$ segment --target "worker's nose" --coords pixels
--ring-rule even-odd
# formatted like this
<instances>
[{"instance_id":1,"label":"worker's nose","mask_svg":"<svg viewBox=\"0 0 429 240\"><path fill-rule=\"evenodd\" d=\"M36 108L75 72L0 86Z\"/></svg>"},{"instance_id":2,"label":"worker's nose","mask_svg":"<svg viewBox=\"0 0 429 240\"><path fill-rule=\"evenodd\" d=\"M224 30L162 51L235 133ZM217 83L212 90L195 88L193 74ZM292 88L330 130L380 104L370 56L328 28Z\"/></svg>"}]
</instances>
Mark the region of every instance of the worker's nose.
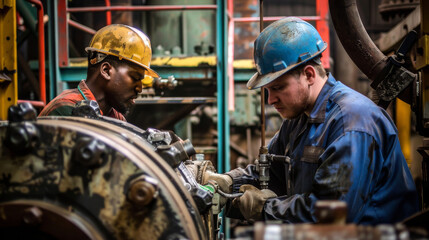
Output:
<instances>
[{"instance_id":1,"label":"worker's nose","mask_svg":"<svg viewBox=\"0 0 429 240\"><path fill-rule=\"evenodd\" d=\"M268 90L267 89L266 93L268 96L268 104L272 105L276 102L276 98L273 93Z\"/></svg>"},{"instance_id":2,"label":"worker's nose","mask_svg":"<svg viewBox=\"0 0 429 240\"><path fill-rule=\"evenodd\" d=\"M142 91L142 87L143 89L142 85L142 81L137 81L137 85L135 89L136 89L137 93L141 93Z\"/></svg>"}]
</instances>

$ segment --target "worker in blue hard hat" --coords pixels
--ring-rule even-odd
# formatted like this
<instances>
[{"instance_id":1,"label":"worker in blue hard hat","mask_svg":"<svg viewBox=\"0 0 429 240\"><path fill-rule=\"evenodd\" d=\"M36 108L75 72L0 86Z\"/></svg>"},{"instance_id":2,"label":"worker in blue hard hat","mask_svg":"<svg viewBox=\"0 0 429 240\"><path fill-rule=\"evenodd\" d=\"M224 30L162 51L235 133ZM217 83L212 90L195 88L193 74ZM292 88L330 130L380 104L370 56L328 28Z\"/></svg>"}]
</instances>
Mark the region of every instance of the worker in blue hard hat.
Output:
<instances>
[{"instance_id":1,"label":"worker in blue hard hat","mask_svg":"<svg viewBox=\"0 0 429 240\"><path fill-rule=\"evenodd\" d=\"M249 165L246 169L238 168L224 174L209 173L205 180L215 180L221 189L227 192L245 192L242 196L234 200L230 210L239 209L243 217L248 220L279 220L290 223L305 222L316 222L315 205L318 200L339 200L347 203L347 222L363 224L396 223L419 211L418 197L414 183L401 149L394 123L385 110L379 107L366 97L339 82L323 68L320 61L321 53L326 49L327 45L312 25L298 18L288 17L270 24L255 40L254 58L258 71L247 83L249 90L264 86L268 93L268 102L285 118L281 128L268 145L268 153L288 156L291 163L272 161L269 174L270 178L267 190L259 190L258 173L255 165Z\"/></svg>"}]
</instances>

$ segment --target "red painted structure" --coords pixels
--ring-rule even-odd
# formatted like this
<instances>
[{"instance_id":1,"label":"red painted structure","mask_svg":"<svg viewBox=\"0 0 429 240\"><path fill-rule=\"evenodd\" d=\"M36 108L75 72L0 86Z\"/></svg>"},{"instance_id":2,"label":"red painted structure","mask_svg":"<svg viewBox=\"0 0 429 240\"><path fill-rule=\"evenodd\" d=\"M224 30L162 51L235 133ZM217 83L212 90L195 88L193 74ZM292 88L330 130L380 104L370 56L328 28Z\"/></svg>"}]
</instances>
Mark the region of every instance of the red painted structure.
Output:
<instances>
[{"instance_id":1,"label":"red painted structure","mask_svg":"<svg viewBox=\"0 0 429 240\"><path fill-rule=\"evenodd\" d=\"M111 25L111 11L157 11L180 10L216 10L218 6L214 5L169 5L147 6L110 6L110 0L105 0L106 7L83 7L67 8L67 1L63 0L59 0L57 4L59 40L59 45L58 49L59 53L58 59L60 67L68 67L68 23L69 25L94 35L94 30L86 26L71 20L67 20L67 12L95 12L106 11L106 21L107 25Z\"/></svg>"},{"instance_id":2,"label":"red painted structure","mask_svg":"<svg viewBox=\"0 0 429 240\"><path fill-rule=\"evenodd\" d=\"M149 11L182 10L213 10L217 9L217 5L159 5L157 6L113 6L107 7L109 6L103 7L81 7L69 8L68 7L67 12L85 12L108 11Z\"/></svg>"},{"instance_id":3,"label":"red painted structure","mask_svg":"<svg viewBox=\"0 0 429 240\"><path fill-rule=\"evenodd\" d=\"M228 111L234 111L234 103L235 105L234 96L234 69L233 65L234 57L234 24L237 22L256 22L260 21L260 17L248 17L234 18L233 16L234 12L233 7L233 0L228 0L227 10L228 14L229 21L228 26L228 67L227 72L229 80L229 90L228 97L229 95ZM316 28L324 41L328 43L327 50L324 52L321 60L324 68L328 69L330 68L330 64L329 60L330 56L330 43L328 22L329 2L328 0L316 0L316 10L317 16L295 16L307 21L316 21ZM287 16L270 16L266 17L262 16L264 22L275 21L282 19Z\"/></svg>"},{"instance_id":4,"label":"red painted structure","mask_svg":"<svg viewBox=\"0 0 429 240\"><path fill-rule=\"evenodd\" d=\"M106 25L110 25L112 22L112 20L111 11L106 11ZM110 0L105 0L105 3L106 7L110 7L111 5Z\"/></svg>"},{"instance_id":5,"label":"red painted structure","mask_svg":"<svg viewBox=\"0 0 429 240\"><path fill-rule=\"evenodd\" d=\"M329 28L328 24L329 12L329 1L327 0L316 0L316 14L321 18L317 20L316 21L316 28L324 41L328 43L327 49L324 52L321 60L324 67L324 68L329 69L330 67L330 45Z\"/></svg>"},{"instance_id":6,"label":"red painted structure","mask_svg":"<svg viewBox=\"0 0 429 240\"><path fill-rule=\"evenodd\" d=\"M46 80L45 73L45 48L44 27L44 19L43 21L44 13L43 6L40 0L26 0L29 2L33 4L37 7L38 23L38 49L39 57L38 55L39 67L39 83L40 95L40 99L43 104L46 104L46 85L45 78Z\"/></svg>"}]
</instances>

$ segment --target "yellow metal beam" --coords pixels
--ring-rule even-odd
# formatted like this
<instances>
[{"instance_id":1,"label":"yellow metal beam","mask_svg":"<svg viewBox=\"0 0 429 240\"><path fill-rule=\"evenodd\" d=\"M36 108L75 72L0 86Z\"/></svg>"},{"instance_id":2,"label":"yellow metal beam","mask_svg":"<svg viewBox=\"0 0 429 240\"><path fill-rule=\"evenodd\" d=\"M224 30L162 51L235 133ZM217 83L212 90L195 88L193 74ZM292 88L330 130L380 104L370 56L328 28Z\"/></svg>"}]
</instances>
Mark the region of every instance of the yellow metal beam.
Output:
<instances>
[{"instance_id":1,"label":"yellow metal beam","mask_svg":"<svg viewBox=\"0 0 429 240\"><path fill-rule=\"evenodd\" d=\"M409 167L410 167L412 159L411 158L411 132L410 134L411 128L411 110L410 105L402 101L398 98L397 97L396 106L396 123L398 130L398 135L402 151Z\"/></svg>"},{"instance_id":2,"label":"yellow metal beam","mask_svg":"<svg viewBox=\"0 0 429 240\"><path fill-rule=\"evenodd\" d=\"M163 66L182 67L188 67L209 66L216 66L217 64L217 60L216 56L194 56L192 57L156 57L152 59L151 64L153 66Z\"/></svg>"},{"instance_id":3,"label":"yellow metal beam","mask_svg":"<svg viewBox=\"0 0 429 240\"><path fill-rule=\"evenodd\" d=\"M12 105L17 104L18 95L17 88L17 47L16 24L16 2L13 0L0 0L0 120L6 120L8 108Z\"/></svg>"}]
</instances>

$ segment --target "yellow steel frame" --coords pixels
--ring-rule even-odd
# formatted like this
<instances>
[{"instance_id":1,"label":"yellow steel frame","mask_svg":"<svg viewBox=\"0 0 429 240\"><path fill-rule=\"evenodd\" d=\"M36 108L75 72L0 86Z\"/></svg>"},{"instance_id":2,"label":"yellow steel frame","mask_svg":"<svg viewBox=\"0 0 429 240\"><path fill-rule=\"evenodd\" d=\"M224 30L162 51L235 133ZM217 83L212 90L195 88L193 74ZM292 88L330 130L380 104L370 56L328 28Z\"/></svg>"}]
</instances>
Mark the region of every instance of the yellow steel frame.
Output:
<instances>
[{"instance_id":1,"label":"yellow steel frame","mask_svg":"<svg viewBox=\"0 0 429 240\"><path fill-rule=\"evenodd\" d=\"M396 101L396 123L398 130L398 135L402 151L409 167L411 166L412 159L411 158L411 109L410 105L397 98Z\"/></svg>"},{"instance_id":2,"label":"yellow steel frame","mask_svg":"<svg viewBox=\"0 0 429 240\"><path fill-rule=\"evenodd\" d=\"M420 1L421 17L421 23L420 27L421 31L421 36L418 42L418 48L422 50L420 54L417 55L416 66L420 73L421 79L421 85L422 90L421 91L422 96L421 97L422 105L421 103L423 114L422 114L424 121L425 119L425 124L424 128L429 128L429 106L427 106L429 103L429 1L423 0Z\"/></svg>"},{"instance_id":3,"label":"yellow steel frame","mask_svg":"<svg viewBox=\"0 0 429 240\"><path fill-rule=\"evenodd\" d=\"M17 104L18 93L17 88L17 52L16 19L16 0L0 0L0 120L6 120L8 108L13 105Z\"/></svg>"}]
</instances>

